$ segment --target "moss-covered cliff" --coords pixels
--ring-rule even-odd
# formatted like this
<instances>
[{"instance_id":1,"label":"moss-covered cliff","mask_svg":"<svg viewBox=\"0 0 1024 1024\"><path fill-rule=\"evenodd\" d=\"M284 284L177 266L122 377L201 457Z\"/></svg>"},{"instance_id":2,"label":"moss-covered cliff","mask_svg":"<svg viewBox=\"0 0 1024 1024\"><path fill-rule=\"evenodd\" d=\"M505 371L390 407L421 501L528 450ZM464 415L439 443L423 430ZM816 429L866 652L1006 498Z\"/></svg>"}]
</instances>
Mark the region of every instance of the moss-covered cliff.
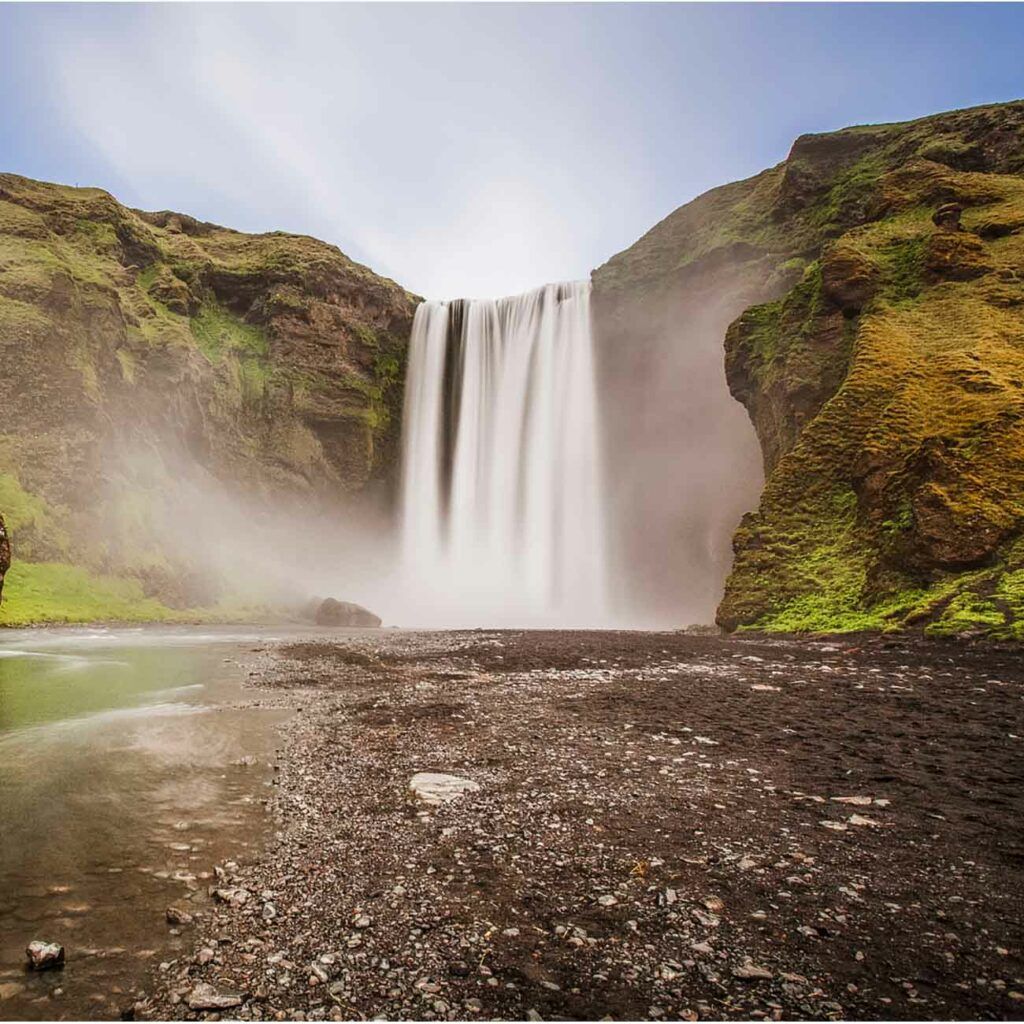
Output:
<instances>
[{"instance_id":1,"label":"moss-covered cliff","mask_svg":"<svg viewBox=\"0 0 1024 1024\"><path fill-rule=\"evenodd\" d=\"M95 595L117 592L116 615L145 595L179 606L208 598L161 544L153 503L179 486L178 469L187 464L265 504L292 501L339 506L375 482L387 485L396 457L405 351L416 299L325 243L281 232L250 236L176 214L130 211L104 191L51 185L7 174L0 176L0 501L17 548L1 618L80 617L68 605L67 564L96 578L79 588L93 593L85 617L102 617Z\"/></svg>"},{"instance_id":2,"label":"moss-covered cliff","mask_svg":"<svg viewBox=\"0 0 1024 1024\"><path fill-rule=\"evenodd\" d=\"M759 290L761 303L745 310L728 330L724 347L729 388L747 408L761 444L767 481L757 511L745 516L734 540L735 560L717 616L723 626L776 630L842 630L924 624L931 633L974 631L1024 639L1024 102L947 113L905 124L860 127L798 139L786 162L756 177L712 192L681 209L594 276L611 307L637 302L620 296L677 294L709 267L727 267L730 301Z\"/></svg>"}]
</instances>

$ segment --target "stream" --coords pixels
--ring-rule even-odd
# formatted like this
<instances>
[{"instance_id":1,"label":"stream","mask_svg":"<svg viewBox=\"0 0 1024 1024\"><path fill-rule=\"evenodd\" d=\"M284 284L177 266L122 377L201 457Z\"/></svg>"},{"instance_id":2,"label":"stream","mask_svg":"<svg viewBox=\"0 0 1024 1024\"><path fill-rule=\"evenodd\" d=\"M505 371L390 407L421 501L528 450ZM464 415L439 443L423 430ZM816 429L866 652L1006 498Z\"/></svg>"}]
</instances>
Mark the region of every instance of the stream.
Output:
<instances>
[{"instance_id":1,"label":"stream","mask_svg":"<svg viewBox=\"0 0 1024 1024\"><path fill-rule=\"evenodd\" d=\"M242 689L244 658L281 630L197 627L81 628L0 631L0 1019L116 1018L131 1005L152 970L192 949L194 928L172 929L164 916L171 903L202 910L213 864L241 858L260 841L265 822L263 804L270 781L277 729L286 712L260 707L261 691ZM39 973L26 972L25 946L35 938L66 946L67 967Z\"/></svg>"}]
</instances>

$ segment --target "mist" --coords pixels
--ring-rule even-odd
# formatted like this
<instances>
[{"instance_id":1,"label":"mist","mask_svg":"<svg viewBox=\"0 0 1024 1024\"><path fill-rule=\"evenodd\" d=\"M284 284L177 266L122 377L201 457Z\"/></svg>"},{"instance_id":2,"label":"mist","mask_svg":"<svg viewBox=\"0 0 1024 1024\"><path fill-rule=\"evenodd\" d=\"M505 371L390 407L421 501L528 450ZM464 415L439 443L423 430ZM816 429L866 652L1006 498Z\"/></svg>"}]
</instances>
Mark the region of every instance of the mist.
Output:
<instances>
[{"instance_id":1,"label":"mist","mask_svg":"<svg viewBox=\"0 0 1024 1024\"><path fill-rule=\"evenodd\" d=\"M724 370L724 337L729 324L749 305L766 298L763 283L747 275L738 261L696 270L659 291L619 303L599 295L595 301L595 327L612 568L621 623L640 628L712 624L732 560L731 539L742 514L756 508L764 477L758 440L744 408L729 393Z\"/></svg>"},{"instance_id":2,"label":"mist","mask_svg":"<svg viewBox=\"0 0 1024 1024\"><path fill-rule=\"evenodd\" d=\"M108 558L151 584L157 595L181 607L218 610L230 618L241 612L310 619L312 600L330 597L357 603L386 616L395 590L396 552L393 512L383 488L371 488L360 494L272 491L265 485L225 479L192 454L177 436L163 435L142 443L120 443L110 451L101 503L115 521Z\"/></svg>"},{"instance_id":3,"label":"mist","mask_svg":"<svg viewBox=\"0 0 1024 1024\"><path fill-rule=\"evenodd\" d=\"M659 628L712 623L731 560L731 537L742 514L755 507L762 482L761 453L745 411L727 392L722 343L729 323L755 296L736 268L720 268L628 308L625 317L598 293L571 330L538 313L558 290L461 308L459 323L478 325L456 340L444 322L433 362L417 357L415 331L402 426L404 457L389 477L353 493L240 479L171 430L109 446L101 503L109 523L106 558L112 566L127 566L154 593L178 607L309 619L314 600L332 597L366 606L391 626L567 626ZM454 393L463 402L446 454L439 449ZM510 394L496 367L509 358L523 366ZM427 387L435 408L417 427L416 394ZM469 361L453 393L449 351ZM453 497L437 492L446 473ZM575 363L558 349L575 344ZM518 316L507 334L497 325Z\"/></svg>"}]
</instances>

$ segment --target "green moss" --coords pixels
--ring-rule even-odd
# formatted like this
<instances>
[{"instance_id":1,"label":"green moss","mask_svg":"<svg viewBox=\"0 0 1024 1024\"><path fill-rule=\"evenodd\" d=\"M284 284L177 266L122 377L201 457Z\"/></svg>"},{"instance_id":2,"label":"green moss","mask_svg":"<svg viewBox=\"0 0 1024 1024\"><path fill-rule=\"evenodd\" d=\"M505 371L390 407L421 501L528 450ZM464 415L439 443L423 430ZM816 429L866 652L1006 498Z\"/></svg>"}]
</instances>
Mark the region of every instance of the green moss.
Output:
<instances>
[{"instance_id":1,"label":"green moss","mask_svg":"<svg viewBox=\"0 0 1024 1024\"><path fill-rule=\"evenodd\" d=\"M886 267L883 281L884 295L889 301L896 302L906 301L917 297L924 286L924 261L926 236L899 240L880 251Z\"/></svg>"},{"instance_id":2,"label":"green moss","mask_svg":"<svg viewBox=\"0 0 1024 1024\"><path fill-rule=\"evenodd\" d=\"M966 590L955 596L947 605L940 618L926 627L925 633L932 636L949 636L968 631L975 631L980 628L984 631L989 631L991 627L1003 626L1006 621L1005 614L997 608L993 601Z\"/></svg>"},{"instance_id":3,"label":"green moss","mask_svg":"<svg viewBox=\"0 0 1024 1024\"><path fill-rule=\"evenodd\" d=\"M107 576L95 575L81 567L57 563L33 563L16 561L6 576L2 603L0 607L0 625L12 626L38 622L157 621L174 618L179 614L150 598L146 598L138 582Z\"/></svg>"},{"instance_id":4,"label":"green moss","mask_svg":"<svg viewBox=\"0 0 1024 1024\"><path fill-rule=\"evenodd\" d=\"M9 473L0 473L0 508L13 539L16 558L30 558L66 554L70 548L70 539L66 526L66 511L52 506L42 498L25 490L16 475Z\"/></svg>"},{"instance_id":5,"label":"green moss","mask_svg":"<svg viewBox=\"0 0 1024 1024\"><path fill-rule=\"evenodd\" d=\"M191 320L191 331L199 348L211 363L217 364L227 353L244 357L265 359L269 352L269 345L263 330L247 323L239 317L220 306L206 302Z\"/></svg>"},{"instance_id":6,"label":"green moss","mask_svg":"<svg viewBox=\"0 0 1024 1024\"><path fill-rule=\"evenodd\" d=\"M359 323L355 323L349 326L352 331L362 344L369 348L375 349L379 347L379 341L376 333L372 328L367 325Z\"/></svg>"},{"instance_id":7,"label":"green moss","mask_svg":"<svg viewBox=\"0 0 1024 1024\"><path fill-rule=\"evenodd\" d=\"M917 154L920 158L955 167L967 167L974 163L978 157L979 151L977 144L965 142L958 134L943 134L927 141L919 147Z\"/></svg>"},{"instance_id":8,"label":"green moss","mask_svg":"<svg viewBox=\"0 0 1024 1024\"><path fill-rule=\"evenodd\" d=\"M889 166L884 153L873 151L858 160L848 169L840 173L826 193L825 197L811 208L808 215L808 221L827 234L832 232L836 225L844 227L863 219L866 211L874 200L879 180Z\"/></svg>"}]
</instances>

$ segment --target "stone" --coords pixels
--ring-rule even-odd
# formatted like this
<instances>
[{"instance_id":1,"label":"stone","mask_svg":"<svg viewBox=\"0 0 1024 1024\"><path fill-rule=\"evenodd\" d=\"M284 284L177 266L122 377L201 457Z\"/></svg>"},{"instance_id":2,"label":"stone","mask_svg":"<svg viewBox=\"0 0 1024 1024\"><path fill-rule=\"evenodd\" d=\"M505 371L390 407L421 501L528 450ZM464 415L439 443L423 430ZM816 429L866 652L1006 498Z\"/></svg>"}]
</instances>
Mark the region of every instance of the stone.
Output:
<instances>
[{"instance_id":1,"label":"stone","mask_svg":"<svg viewBox=\"0 0 1024 1024\"><path fill-rule=\"evenodd\" d=\"M35 971L41 971L63 967L65 962L65 949L61 944L51 943L40 940L32 940L26 949L26 955L28 959L30 968Z\"/></svg>"},{"instance_id":2,"label":"stone","mask_svg":"<svg viewBox=\"0 0 1024 1024\"><path fill-rule=\"evenodd\" d=\"M171 905L166 909L165 916L168 924L174 926L187 925L193 923L193 915L181 907Z\"/></svg>"},{"instance_id":3,"label":"stone","mask_svg":"<svg viewBox=\"0 0 1024 1024\"><path fill-rule=\"evenodd\" d=\"M940 205L933 214L932 221L939 229L950 231L957 231L961 230L960 222L963 209L961 204L954 202L950 202Z\"/></svg>"},{"instance_id":4,"label":"stone","mask_svg":"<svg viewBox=\"0 0 1024 1024\"><path fill-rule=\"evenodd\" d=\"M878 827L880 823L876 820L869 817L857 814L852 814L848 820L849 824L856 826L867 827Z\"/></svg>"},{"instance_id":5,"label":"stone","mask_svg":"<svg viewBox=\"0 0 1024 1024\"><path fill-rule=\"evenodd\" d=\"M481 787L475 781L457 776L443 773L420 772L412 776L409 783L409 789L418 801L429 806L437 806L451 801L460 797L466 793L478 791Z\"/></svg>"},{"instance_id":6,"label":"stone","mask_svg":"<svg viewBox=\"0 0 1024 1024\"><path fill-rule=\"evenodd\" d=\"M233 992L220 990L208 983L203 982L196 985L189 993L186 1000L190 1009L197 1010L216 1010L229 1009L242 1005L244 998L241 994Z\"/></svg>"},{"instance_id":7,"label":"stone","mask_svg":"<svg viewBox=\"0 0 1024 1024\"><path fill-rule=\"evenodd\" d=\"M744 980L770 980L773 976L771 971L764 967L748 962L736 968L732 971L734 977Z\"/></svg>"},{"instance_id":8,"label":"stone","mask_svg":"<svg viewBox=\"0 0 1024 1024\"><path fill-rule=\"evenodd\" d=\"M320 605L316 612L315 619L316 624L320 626L377 628L383 621L376 615L358 604L338 601L333 598L326 598Z\"/></svg>"},{"instance_id":9,"label":"stone","mask_svg":"<svg viewBox=\"0 0 1024 1024\"><path fill-rule=\"evenodd\" d=\"M245 905L249 897L249 892L244 888L215 888L212 894L216 901L228 904L233 907L241 907Z\"/></svg>"}]
</instances>

